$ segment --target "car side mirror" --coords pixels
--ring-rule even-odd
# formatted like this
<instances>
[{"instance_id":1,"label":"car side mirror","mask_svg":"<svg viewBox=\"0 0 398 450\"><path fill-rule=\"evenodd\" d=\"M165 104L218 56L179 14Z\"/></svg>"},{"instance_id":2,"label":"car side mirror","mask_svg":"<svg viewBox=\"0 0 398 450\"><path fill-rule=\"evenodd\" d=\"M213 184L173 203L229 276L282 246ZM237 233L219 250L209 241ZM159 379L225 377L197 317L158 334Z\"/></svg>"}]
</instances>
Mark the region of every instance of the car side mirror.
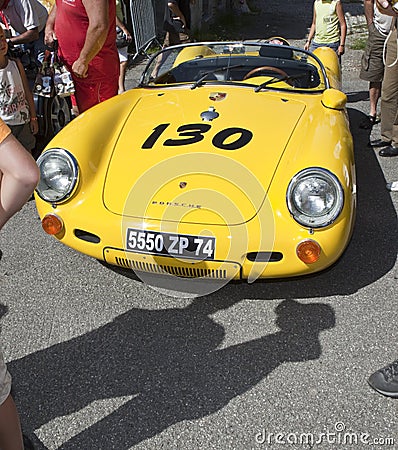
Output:
<instances>
[{"instance_id":1,"label":"car side mirror","mask_svg":"<svg viewBox=\"0 0 398 450\"><path fill-rule=\"evenodd\" d=\"M345 108L347 101L347 95L342 92L336 89L331 88L327 89L323 92L321 103L322 102L323 106L330 109L341 110Z\"/></svg>"}]
</instances>

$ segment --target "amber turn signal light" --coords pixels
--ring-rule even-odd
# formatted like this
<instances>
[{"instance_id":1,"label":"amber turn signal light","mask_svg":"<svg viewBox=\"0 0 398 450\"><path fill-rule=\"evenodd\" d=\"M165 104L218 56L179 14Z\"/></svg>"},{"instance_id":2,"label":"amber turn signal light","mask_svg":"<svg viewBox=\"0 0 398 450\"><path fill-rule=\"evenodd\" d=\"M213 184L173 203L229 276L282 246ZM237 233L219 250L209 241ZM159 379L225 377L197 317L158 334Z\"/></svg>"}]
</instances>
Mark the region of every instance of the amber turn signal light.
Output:
<instances>
[{"instance_id":1,"label":"amber turn signal light","mask_svg":"<svg viewBox=\"0 0 398 450\"><path fill-rule=\"evenodd\" d=\"M44 231L48 234L53 235L55 235L59 233L63 230L63 223L62 219L55 214L51 213L43 217L42 222L42 227Z\"/></svg>"},{"instance_id":2,"label":"amber turn signal light","mask_svg":"<svg viewBox=\"0 0 398 450\"><path fill-rule=\"evenodd\" d=\"M308 239L299 243L296 249L297 257L306 264L311 264L316 262L319 258L321 253L321 249L320 245L316 242L312 240Z\"/></svg>"}]
</instances>

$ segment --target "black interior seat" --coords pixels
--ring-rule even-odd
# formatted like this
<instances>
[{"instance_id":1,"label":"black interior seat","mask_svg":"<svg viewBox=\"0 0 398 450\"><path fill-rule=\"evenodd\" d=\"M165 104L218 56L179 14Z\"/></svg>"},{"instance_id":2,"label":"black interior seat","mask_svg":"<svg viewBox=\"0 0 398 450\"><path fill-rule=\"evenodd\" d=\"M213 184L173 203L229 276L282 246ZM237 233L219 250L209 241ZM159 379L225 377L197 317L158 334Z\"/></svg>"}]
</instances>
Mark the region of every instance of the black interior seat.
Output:
<instances>
[{"instance_id":1,"label":"black interior seat","mask_svg":"<svg viewBox=\"0 0 398 450\"><path fill-rule=\"evenodd\" d=\"M293 57L293 50L288 46L278 45L275 45L271 46L262 46L259 51L259 55L265 57L281 58L286 59L292 59Z\"/></svg>"}]
</instances>

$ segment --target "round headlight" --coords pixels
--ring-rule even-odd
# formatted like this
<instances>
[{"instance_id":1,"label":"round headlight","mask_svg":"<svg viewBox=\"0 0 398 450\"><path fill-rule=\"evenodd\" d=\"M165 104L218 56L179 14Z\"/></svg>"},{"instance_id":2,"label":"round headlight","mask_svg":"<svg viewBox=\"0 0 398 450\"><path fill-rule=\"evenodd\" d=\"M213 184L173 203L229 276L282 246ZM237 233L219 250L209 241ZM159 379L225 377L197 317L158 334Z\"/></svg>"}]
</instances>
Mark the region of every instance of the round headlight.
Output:
<instances>
[{"instance_id":1,"label":"round headlight","mask_svg":"<svg viewBox=\"0 0 398 450\"><path fill-rule=\"evenodd\" d=\"M290 213L298 223L307 227L318 228L327 226L333 222L338 216L343 208L344 200L344 193L340 183L336 176L325 169L319 168L308 168L298 173L290 182L287 193L287 202Z\"/></svg>"},{"instance_id":2,"label":"round headlight","mask_svg":"<svg viewBox=\"0 0 398 450\"><path fill-rule=\"evenodd\" d=\"M38 158L37 163L40 170L40 180L36 190L39 197L48 202L61 202L69 197L76 185L78 173L78 166L74 157L66 150L59 148L54 148L45 152Z\"/></svg>"}]
</instances>

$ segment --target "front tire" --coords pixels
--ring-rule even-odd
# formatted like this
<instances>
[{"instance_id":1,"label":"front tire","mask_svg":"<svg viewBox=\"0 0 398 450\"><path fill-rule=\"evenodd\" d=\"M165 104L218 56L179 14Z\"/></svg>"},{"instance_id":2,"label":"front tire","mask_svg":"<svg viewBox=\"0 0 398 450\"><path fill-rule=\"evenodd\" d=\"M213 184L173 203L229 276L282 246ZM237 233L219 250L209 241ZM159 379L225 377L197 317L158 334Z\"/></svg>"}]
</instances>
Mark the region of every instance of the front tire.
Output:
<instances>
[{"instance_id":1,"label":"front tire","mask_svg":"<svg viewBox=\"0 0 398 450\"><path fill-rule=\"evenodd\" d=\"M39 132L36 138L36 144L35 157L37 158L45 147L56 134L72 120L72 111L71 113L72 105L70 96L64 97L54 96L56 97L48 97L36 96L34 98L39 124Z\"/></svg>"},{"instance_id":2,"label":"front tire","mask_svg":"<svg viewBox=\"0 0 398 450\"><path fill-rule=\"evenodd\" d=\"M53 137L72 120L72 115L71 111L72 107L70 96L64 97L56 96L48 100L51 100L47 106L47 114L49 126L48 130L50 139Z\"/></svg>"}]
</instances>

